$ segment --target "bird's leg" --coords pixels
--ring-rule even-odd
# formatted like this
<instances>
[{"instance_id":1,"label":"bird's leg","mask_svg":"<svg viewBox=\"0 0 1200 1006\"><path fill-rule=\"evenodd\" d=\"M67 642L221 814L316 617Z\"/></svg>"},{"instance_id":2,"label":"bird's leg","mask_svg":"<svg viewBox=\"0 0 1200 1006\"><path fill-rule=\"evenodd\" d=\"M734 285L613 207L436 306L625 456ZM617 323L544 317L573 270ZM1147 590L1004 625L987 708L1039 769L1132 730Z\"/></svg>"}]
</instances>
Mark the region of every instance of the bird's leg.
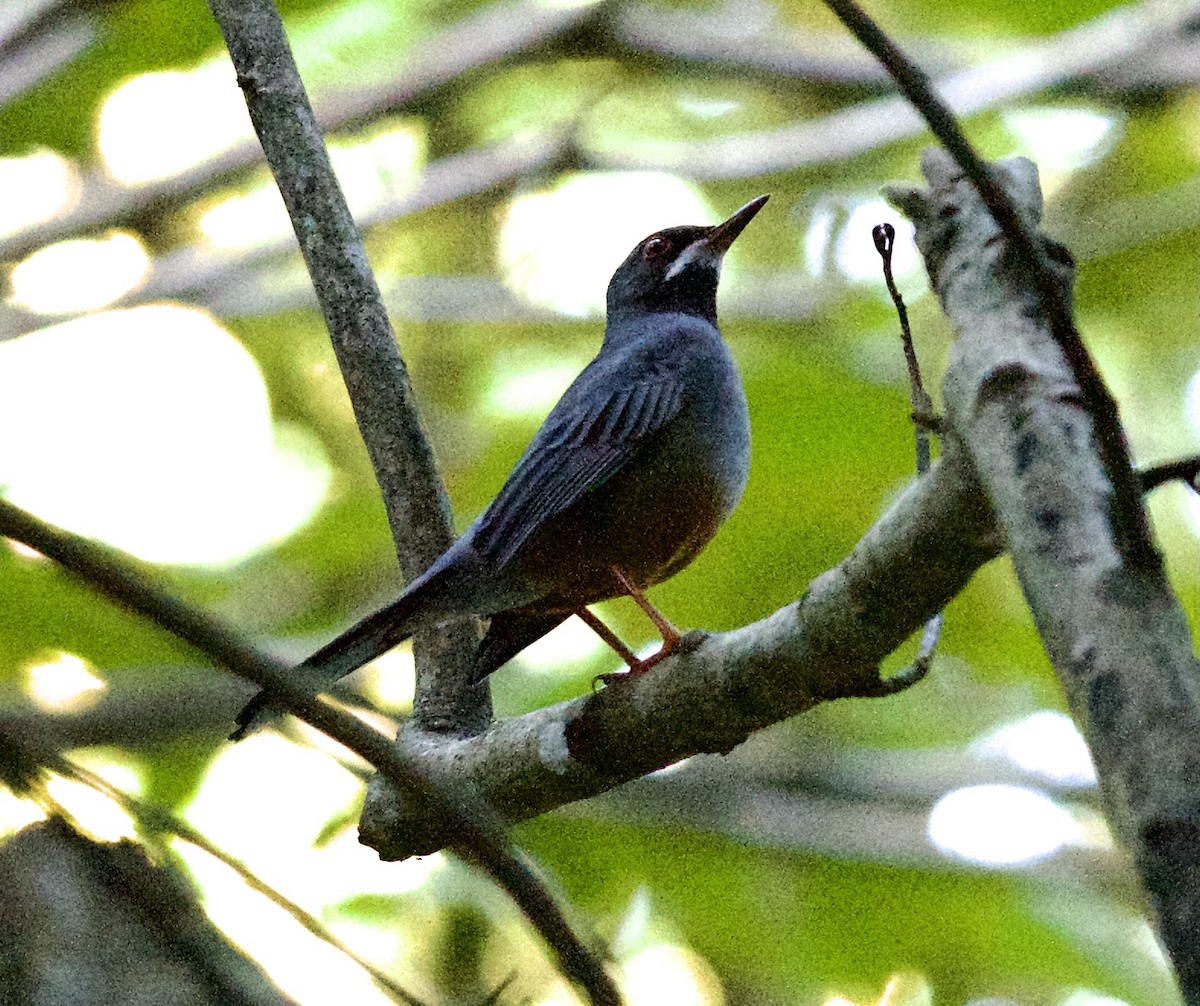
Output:
<instances>
[{"instance_id":1,"label":"bird's leg","mask_svg":"<svg viewBox=\"0 0 1200 1006\"><path fill-rule=\"evenodd\" d=\"M647 671L672 653L682 638L680 633L660 611L646 598L644 593L627 575L620 567L614 566L610 568L621 587L649 617L662 635L663 643L658 651L641 661L612 630L587 608L582 606L574 611L593 631L629 665L629 671L598 675L594 680L610 684L622 678L639 675Z\"/></svg>"},{"instance_id":2,"label":"bird's leg","mask_svg":"<svg viewBox=\"0 0 1200 1006\"><path fill-rule=\"evenodd\" d=\"M636 668L640 662L636 655L628 648L621 639L590 610L581 606L574 613L629 665L631 669ZM601 678L608 677L602 674Z\"/></svg>"},{"instance_id":3,"label":"bird's leg","mask_svg":"<svg viewBox=\"0 0 1200 1006\"><path fill-rule=\"evenodd\" d=\"M621 586L652 621L662 636L663 642L663 649L651 659L657 662L674 650L681 639L681 634L665 616L647 599L644 593L627 575L619 566L612 566L611 571Z\"/></svg>"}]
</instances>

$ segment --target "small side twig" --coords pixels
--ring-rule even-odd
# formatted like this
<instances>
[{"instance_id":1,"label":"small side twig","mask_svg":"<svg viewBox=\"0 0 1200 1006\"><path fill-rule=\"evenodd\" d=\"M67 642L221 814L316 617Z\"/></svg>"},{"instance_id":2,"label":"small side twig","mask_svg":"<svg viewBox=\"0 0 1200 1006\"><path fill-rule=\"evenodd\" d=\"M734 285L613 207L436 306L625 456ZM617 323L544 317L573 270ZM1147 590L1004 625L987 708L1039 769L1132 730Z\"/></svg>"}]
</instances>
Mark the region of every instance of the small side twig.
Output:
<instances>
[{"instance_id":1,"label":"small side twig","mask_svg":"<svg viewBox=\"0 0 1200 1006\"><path fill-rule=\"evenodd\" d=\"M974 186L987 209L1009 243L1013 265L1024 273L1034 289L1040 309L1049 322L1050 332L1077 381L1083 401L1092 417L1101 461L1112 488L1110 506L1115 542L1119 552L1134 570L1154 570L1162 565L1152 541L1115 400L1107 388L1075 327L1071 305L1053 265L1045 242L1038 240L1009 197L966 138L953 114L934 92L925 75L853 0L824 0L828 7L884 66Z\"/></svg>"},{"instance_id":2,"label":"small side twig","mask_svg":"<svg viewBox=\"0 0 1200 1006\"><path fill-rule=\"evenodd\" d=\"M1200 457L1191 457L1170 462L1165 462L1139 470L1136 474L1143 492L1148 492L1172 481L1182 481L1194 492L1200 493Z\"/></svg>"},{"instance_id":3,"label":"small side twig","mask_svg":"<svg viewBox=\"0 0 1200 1006\"><path fill-rule=\"evenodd\" d=\"M935 421L932 399L924 386L910 328L906 306L894 280L892 264L895 236L895 227L886 222L873 228L872 237L881 259L884 278L900 322L902 343L910 382L910 395L913 413L917 476L925 474L932 463L930 429ZM926 622L916 657L911 664L880 682L884 694L898 693L919 682L928 673L939 644L944 622L944 612L939 611Z\"/></svg>"},{"instance_id":4,"label":"small side twig","mask_svg":"<svg viewBox=\"0 0 1200 1006\"><path fill-rule=\"evenodd\" d=\"M916 468L918 474L924 474L931 464L930 426L934 420L932 399L924 387L916 354L908 318L906 306L894 280L892 261L895 237L895 228L886 222L873 228L872 235L876 249L881 258L884 278L900 322L902 343L910 382L910 395L913 412L916 449Z\"/></svg>"},{"instance_id":5,"label":"small side twig","mask_svg":"<svg viewBox=\"0 0 1200 1006\"><path fill-rule=\"evenodd\" d=\"M271 693L273 701L358 754L399 789L418 801L430 816L446 823L454 837L451 850L478 865L504 888L557 955L563 972L587 990L594 1004L619 1006L621 999L600 958L575 935L562 912L533 870L513 852L491 809L477 800L470 804L439 789L383 735L351 715L328 704L308 687L308 682L280 662L248 645L229 629L187 605L154 584L145 573L115 551L49 525L0 498L0 533L47 555L126 609L144 616L221 662L225 667Z\"/></svg>"}]
</instances>

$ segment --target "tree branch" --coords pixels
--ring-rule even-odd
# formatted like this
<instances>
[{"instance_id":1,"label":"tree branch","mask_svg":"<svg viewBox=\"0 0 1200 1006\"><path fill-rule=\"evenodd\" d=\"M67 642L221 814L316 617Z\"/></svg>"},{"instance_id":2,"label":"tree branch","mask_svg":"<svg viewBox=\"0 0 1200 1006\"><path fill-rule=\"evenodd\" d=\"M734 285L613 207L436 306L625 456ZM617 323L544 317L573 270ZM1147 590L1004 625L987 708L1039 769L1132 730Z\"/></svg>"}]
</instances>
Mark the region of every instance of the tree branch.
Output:
<instances>
[{"instance_id":1,"label":"tree branch","mask_svg":"<svg viewBox=\"0 0 1200 1006\"><path fill-rule=\"evenodd\" d=\"M1200 1002L1200 946L1194 938L1200 903L1200 675L1185 617L1160 566L1126 563L1110 513L1108 472L1093 436L1094 417L1081 399L1079 384L1024 269L1017 267L1007 238L948 153L930 149L922 161L931 190L894 193L916 225L917 239L934 287L958 333L943 391L952 440L969 452L1008 541L1016 572L1073 714L1089 742L1113 830L1132 851L1189 1004ZM1042 208L1035 167L1016 158L991 169L1025 220L1037 224ZM1067 291L1072 270L1060 263L1056 281Z\"/></svg>"},{"instance_id":2,"label":"tree branch","mask_svg":"<svg viewBox=\"0 0 1200 1006\"><path fill-rule=\"evenodd\" d=\"M506 890L558 956L562 971L587 989L595 1004L620 1004L619 997L599 958L573 933L564 916L532 869L513 851L493 812L468 793L449 794L433 783L387 737L317 696L311 688L317 684L245 643L222 624L183 603L155 585L146 572L115 551L45 523L0 498L0 533L53 559L125 609L147 618L219 661L226 668L269 692L280 705L359 755L399 789L409 792L431 818L443 821L455 839L448 846L458 855L480 866Z\"/></svg>"},{"instance_id":3,"label":"tree branch","mask_svg":"<svg viewBox=\"0 0 1200 1006\"><path fill-rule=\"evenodd\" d=\"M1109 507L1114 540L1121 556L1133 567L1149 572L1160 569L1161 562L1153 545L1115 401L1091 359L1074 324L1072 305L1053 261L1067 251L1034 233L1041 211L1040 197L1028 220L968 142L953 114L932 90L925 76L852 0L824 0L862 44L878 58L974 186L1004 236L1012 257L1011 267L1023 274L1036 297L1037 309L1048 322L1050 332L1071 369L1093 421L1100 454L1110 485Z\"/></svg>"},{"instance_id":4,"label":"tree branch","mask_svg":"<svg viewBox=\"0 0 1200 1006\"><path fill-rule=\"evenodd\" d=\"M418 417L409 379L355 225L332 170L320 130L293 59L280 19L270 0L208 0L225 39L253 123L291 219L325 319L359 427L379 483L401 567L410 579L431 564L453 541L448 501ZM491 691L472 685L468 666L479 636L474 619L461 619L418 633L414 642L417 682L413 719L427 729L468 733L481 731L491 720Z\"/></svg>"},{"instance_id":5,"label":"tree branch","mask_svg":"<svg viewBox=\"0 0 1200 1006\"><path fill-rule=\"evenodd\" d=\"M889 688L878 677L878 663L964 586L976 569L1000 551L988 508L967 465L950 451L897 501L843 562L814 581L802 599L747 627L719 635L689 634L683 652L663 662L649 674L618 683L592 695L499 722L481 736L453 741L413 730L402 731L398 742L435 780L478 793L508 820L517 821L604 791L683 758L703 752L728 752L755 730L834 698L884 694ZM360 827L360 838L388 859L428 853L447 843L453 835L405 796L372 779Z\"/></svg>"}]
</instances>

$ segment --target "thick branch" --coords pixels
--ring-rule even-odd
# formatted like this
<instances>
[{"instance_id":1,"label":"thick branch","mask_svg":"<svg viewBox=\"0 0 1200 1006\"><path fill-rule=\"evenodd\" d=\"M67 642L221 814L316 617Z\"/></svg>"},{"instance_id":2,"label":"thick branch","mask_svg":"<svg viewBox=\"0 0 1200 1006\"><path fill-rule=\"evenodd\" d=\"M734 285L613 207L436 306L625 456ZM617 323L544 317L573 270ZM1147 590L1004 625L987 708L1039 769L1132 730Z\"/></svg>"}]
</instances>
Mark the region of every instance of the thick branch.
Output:
<instances>
[{"instance_id":1,"label":"thick branch","mask_svg":"<svg viewBox=\"0 0 1200 1006\"><path fill-rule=\"evenodd\" d=\"M363 439L379 482L401 566L410 578L427 567L453 540L447 498L418 417L410 383L356 227L334 175L324 142L271 0L209 0L225 40L255 128L282 195L316 291ZM414 705L414 720L430 729L476 732L491 720L491 694L470 684L469 662L478 636L472 621L464 620L417 634L417 693Z\"/></svg>"},{"instance_id":2,"label":"thick branch","mask_svg":"<svg viewBox=\"0 0 1200 1006\"><path fill-rule=\"evenodd\" d=\"M935 289L958 332L943 392L952 433L971 455L1006 536L1019 580L1073 713L1088 739L1113 829L1133 853L1189 1003L1200 1003L1200 947L1195 938L1200 904L1200 673L1185 617L1159 566L1137 567L1123 561L1110 516L1109 483L1090 416L1073 374L1029 285L988 210L948 154L929 150L922 164L932 190L906 193L902 200L917 226L917 238ZM1020 158L993 170L1028 221L1040 220L1041 198L1034 166ZM1070 270L1062 265L1059 280L1069 290Z\"/></svg>"},{"instance_id":3,"label":"thick branch","mask_svg":"<svg viewBox=\"0 0 1200 1006\"><path fill-rule=\"evenodd\" d=\"M1028 221L968 141L946 103L936 95L925 76L852 0L824 0L858 39L880 60L973 185L1002 232L1011 254L1010 267L1019 272L1036 299L1036 306L1076 380L1083 403L1094 421L1097 446L1110 487L1109 514L1117 550L1130 565L1151 572L1160 568L1160 560L1153 546L1116 403L1091 359L1074 324L1071 300L1054 268L1058 256L1067 256L1066 250L1036 236L1036 219Z\"/></svg>"},{"instance_id":4,"label":"thick branch","mask_svg":"<svg viewBox=\"0 0 1200 1006\"><path fill-rule=\"evenodd\" d=\"M694 646L641 677L621 682L589 696L500 722L478 737L455 742L405 729L399 741L435 780L478 793L509 821L526 819L568 802L591 796L693 754L730 751L753 731L834 698L881 694L878 663L964 586L976 569L999 551L990 516L969 469L950 453L906 492L843 562L814 581L803 598L757 623L725 634L691 637ZM360 826L360 837L388 859L427 853L447 843L453 834L409 800L373 780Z\"/></svg>"}]
</instances>

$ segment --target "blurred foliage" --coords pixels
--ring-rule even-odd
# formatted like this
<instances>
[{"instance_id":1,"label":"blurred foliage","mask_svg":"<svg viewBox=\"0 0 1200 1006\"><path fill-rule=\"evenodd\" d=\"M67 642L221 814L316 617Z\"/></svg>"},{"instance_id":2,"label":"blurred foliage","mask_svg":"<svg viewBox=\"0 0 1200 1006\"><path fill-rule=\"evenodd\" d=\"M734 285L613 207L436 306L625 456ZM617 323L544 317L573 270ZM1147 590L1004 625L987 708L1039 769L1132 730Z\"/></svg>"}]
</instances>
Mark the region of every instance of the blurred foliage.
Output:
<instances>
[{"instance_id":1,"label":"blurred foliage","mask_svg":"<svg viewBox=\"0 0 1200 1006\"><path fill-rule=\"evenodd\" d=\"M647 814L623 818L602 799L518 827L517 840L552 872L575 908L611 938L636 892L648 890L659 931L706 958L733 1003L819 1004L835 993L874 1003L891 975L918 974L946 1005L999 994L1025 1006L1059 1006L1084 987L1137 1006L1173 1002L1169 976L1138 936L1139 906L1123 861L1110 850L1089 850L1101 868L992 870L937 855L921 828L939 782L909 796L876 785L915 752L941 752L951 781L976 736L1062 700L1006 559L995 562L950 605L942 654L928 683L894 699L832 704L757 737L756 751L809 772L785 785L756 776L756 759L735 752L766 807L782 787L879 812L882 824L908 814L914 833L879 836L872 853L837 854L841 818L806 823L821 841L774 839ZM746 498L710 549L654 596L678 623L724 629L748 623L797 598L813 577L842 558L912 475L912 437L900 345L879 287L806 271L803 242L824 199L871 199L886 181L915 178L922 140L903 140L842 160L701 185L709 204L725 212L764 190L773 200L738 245L740 275L818 294L809 310L763 311L744 299L723 323L751 401L755 456ZM1047 207L1048 231L1077 240L1079 324L1122 403L1136 456L1145 462L1196 450L1197 431L1185 414L1185 389L1200 365L1195 197L1197 93L1179 86L1109 88L1067 82L1015 109L1085 106L1112 119L1114 141L1091 161L1059 174ZM174 590L284 652L300 654L400 588L378 494L317 312L293 307L270 314L221 318L261 366L275 416L316 439L334 471L331 494L308 525L232 567L162 569ZM880 92L871 82L838 85L607 47L585 32L468 73L397 110L426 129L434 156L473 149L535 126L565 125L606 151L776 127L844 107ZM540 420L537 415L497 416L481 405L513 357L578 367L596 350L601 325L529 312L526 320L397 317L398 335L461 527L489 501ZM102 30L95 45L59 72L0 109L0 156L48 147L91 166L99 105L120 81L144 71L192 67L217 53L218 33L198 3L133 1L90 5ZM125 696L194 672L195 654L49 566L0 548L0 681L17 707L27 665L58 649L83 656ZM403 958L430 988L448 996L494 987L514 968L522 976L505 1002L536 995L549 970L513 912L464 868L453 868L430 893L349 898L334 913L428 947ZM438 28L477 11L476 4L281 2L286 23L306 26L300 70L314 61L315 91L383 78L406 51L437 59L421 45ZM554 182L552 169L370 229L366 241L385 282L407 276L496 277L496 235L507 198ZM875 8L888 29L933 40L970 58L1070 27L1116 6L1105 0L957 5L899 0ZM126 742L145 772L147 795L177 807L185 805L223 741L208 719L204 726L166 741ZM612 661L601 652L548 677L516 662L494 679L499 715L509 715L581 693ZM1176 584L1193 619L1200 582L1184 492L1168 488L1154 498L1151 511ZM916 278L910 307L930 385L941 375L951 334ZM746 4L746 13L805 31L836 30L817 3ZM968 131L990 157L1025 152L998 111L969 119ZM187 240L187 201L133 220L161 240ZM616 602L603 611L625 637L642 644L652 637L632 605ZM544 239L568 256L589 238L565 221ZM837 766L866 755L871 768L855 789ZM354 37L321 56L319 39L336 28ZM725 104L734 111L705 118L688 109ZM1095 792L1061 796L1094 807ZM303 779L279 783L302 798Z\"/></svg>"}]
</instances>

